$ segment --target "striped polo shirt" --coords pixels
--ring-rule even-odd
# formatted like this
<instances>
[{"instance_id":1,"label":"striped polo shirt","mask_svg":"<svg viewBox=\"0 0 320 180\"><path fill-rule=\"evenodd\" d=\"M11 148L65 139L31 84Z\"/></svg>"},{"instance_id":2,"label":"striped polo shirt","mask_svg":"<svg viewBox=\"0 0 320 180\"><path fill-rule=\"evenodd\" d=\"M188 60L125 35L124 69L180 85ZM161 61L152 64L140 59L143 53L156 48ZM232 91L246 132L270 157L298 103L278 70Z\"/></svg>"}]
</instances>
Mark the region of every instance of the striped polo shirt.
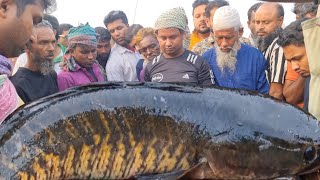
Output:
<instances>
[{"instance_id":1,"label":"striped polo shirt","mask_svg":"<svg viewBox=\"0 0 320 180\"><path fill-rule=\"evenodd\" d=\"M287 67L287 65L283 51L282 47L280 47L277 43L277 39L279 38L276 38L267 49L267 50L263 52L264 55L268 63L267 64L268 66L266 72L269 83L277 83L284 84Z\"/></svg>"}]
</instances>

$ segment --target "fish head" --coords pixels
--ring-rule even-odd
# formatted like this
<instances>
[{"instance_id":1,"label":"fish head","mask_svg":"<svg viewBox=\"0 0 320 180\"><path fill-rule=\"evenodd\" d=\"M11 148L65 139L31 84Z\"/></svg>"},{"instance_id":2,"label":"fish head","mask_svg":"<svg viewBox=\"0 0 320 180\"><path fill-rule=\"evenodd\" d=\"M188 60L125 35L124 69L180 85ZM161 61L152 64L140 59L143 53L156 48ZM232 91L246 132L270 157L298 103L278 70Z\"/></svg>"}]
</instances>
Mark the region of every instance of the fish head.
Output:
<instances>
[{"instance_id":1,"label":"fish head","mask_svg":"<svg viewBox=\"0 0 320 180\"><path fill-rule=\"evenodd\" d=\"M211 176L206 178L228 179L232 178L241 179L271 179L281 177L289 177L307 174L314 172L320 169L320 141L312 138L307 139L299 138L292 138L291 140L272 137L257 133L255 136L245 136L241 138L232 138L228 137L228 141L219 142L215 141L203 151L210 167L212 171ZM215 177L211 177L213 173Z\"/></svg>"}]
</instances>

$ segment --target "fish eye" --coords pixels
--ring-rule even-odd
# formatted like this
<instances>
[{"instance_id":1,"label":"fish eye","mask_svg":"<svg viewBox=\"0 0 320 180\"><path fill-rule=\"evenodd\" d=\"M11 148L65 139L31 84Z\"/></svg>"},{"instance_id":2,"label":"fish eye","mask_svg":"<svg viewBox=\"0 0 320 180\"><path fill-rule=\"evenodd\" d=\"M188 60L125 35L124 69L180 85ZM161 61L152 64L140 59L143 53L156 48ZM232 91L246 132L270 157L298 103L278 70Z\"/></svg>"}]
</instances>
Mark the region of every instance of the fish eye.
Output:
<instances>
[{"instance_id":1,"label":"fish eye","mask_svg":"<svg viewBox=\"0 0 320 180\"><path fill-rule=\"evenodd\" d=\"M316 149L314 147L310 146L311 147L307 147L304 153L304 157L307 162L309 163L313 160L315 159L316 155Z\"/></svg>"}]
</instances>

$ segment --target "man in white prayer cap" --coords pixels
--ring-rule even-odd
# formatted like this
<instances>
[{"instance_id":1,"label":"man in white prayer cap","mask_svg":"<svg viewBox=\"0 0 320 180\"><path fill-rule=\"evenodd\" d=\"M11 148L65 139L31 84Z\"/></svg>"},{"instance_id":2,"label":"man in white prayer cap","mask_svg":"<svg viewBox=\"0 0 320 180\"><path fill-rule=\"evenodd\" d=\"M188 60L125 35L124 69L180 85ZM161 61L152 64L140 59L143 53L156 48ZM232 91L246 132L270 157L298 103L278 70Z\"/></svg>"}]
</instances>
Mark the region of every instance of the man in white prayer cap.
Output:
<instances>
[{"instance_id":1,"label":"man in white prayer cap","mask_svg":"<svg viewBox=\"0 0 320 180\"><path fill-rule=\"evenodd\" d=\"M262 53L257 49L239 42L241 23L239 14L236 9L229 6L224 6L216 10L213 20L213 29L215 42L214 47L206 52L203 56L208 62L215 76L216 84L223 87L236 88L251 90L257 91L261 93L267 94L269 90L269 85L267 81L265 72L267 63Z\"/></svg>"},{"instance_id":2,"label":"man in white prayer cap","mask_svg":"<svg viewBox=\"0 0 320 180\"><path fill-rule=\"evenodd\" d=\"M202 58L191 51L187 50L183 47L183 42L185 38L186 34L187 21L187 17L183 8L179 7L168 10L161 14L157 20L155 24L155 31L160 47L162 53L156 57L146 66L145 71L145 75L144 77L145 81L158 82L186 83L198 86L208 86L214 84L213 75L210 68L209 64Z\"/></svg>"}]
</instances>

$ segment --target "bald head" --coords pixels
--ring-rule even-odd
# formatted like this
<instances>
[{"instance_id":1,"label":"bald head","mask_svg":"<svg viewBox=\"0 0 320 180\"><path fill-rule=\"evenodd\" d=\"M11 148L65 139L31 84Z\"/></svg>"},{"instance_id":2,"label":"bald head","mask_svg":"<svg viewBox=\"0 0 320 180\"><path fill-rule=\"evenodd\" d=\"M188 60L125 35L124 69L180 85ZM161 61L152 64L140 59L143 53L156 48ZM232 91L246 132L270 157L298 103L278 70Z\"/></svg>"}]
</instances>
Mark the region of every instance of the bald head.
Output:
<instances>
[{"instance_id":1,"label":"bald head","mask_svg":"<svg viewBox=\"0 0 320 180\"><path fill-rule=\"evenodd\" d=\"M265 10L269 11L269 13L274 13L276 14L278 18L283 17L284 17L284 9L282 5L278 3L274 3L271 2L267 3L263 3L257 10L257 11L260 10L262 11Z\"/></svg>"},{"instance_id":2,"label":"bald head","mask_svg":"<svg viewBox=\"0 0 320 180\"><path fill-rule=\"evenodd\" d=\"M263 3L257 10L255 14L255 26L257 33L258 36L262 38L266 37L277 29L281 28L282 24L283 24L284 12L282 5L277 3Z\"/></svg>"}]
</instances>

